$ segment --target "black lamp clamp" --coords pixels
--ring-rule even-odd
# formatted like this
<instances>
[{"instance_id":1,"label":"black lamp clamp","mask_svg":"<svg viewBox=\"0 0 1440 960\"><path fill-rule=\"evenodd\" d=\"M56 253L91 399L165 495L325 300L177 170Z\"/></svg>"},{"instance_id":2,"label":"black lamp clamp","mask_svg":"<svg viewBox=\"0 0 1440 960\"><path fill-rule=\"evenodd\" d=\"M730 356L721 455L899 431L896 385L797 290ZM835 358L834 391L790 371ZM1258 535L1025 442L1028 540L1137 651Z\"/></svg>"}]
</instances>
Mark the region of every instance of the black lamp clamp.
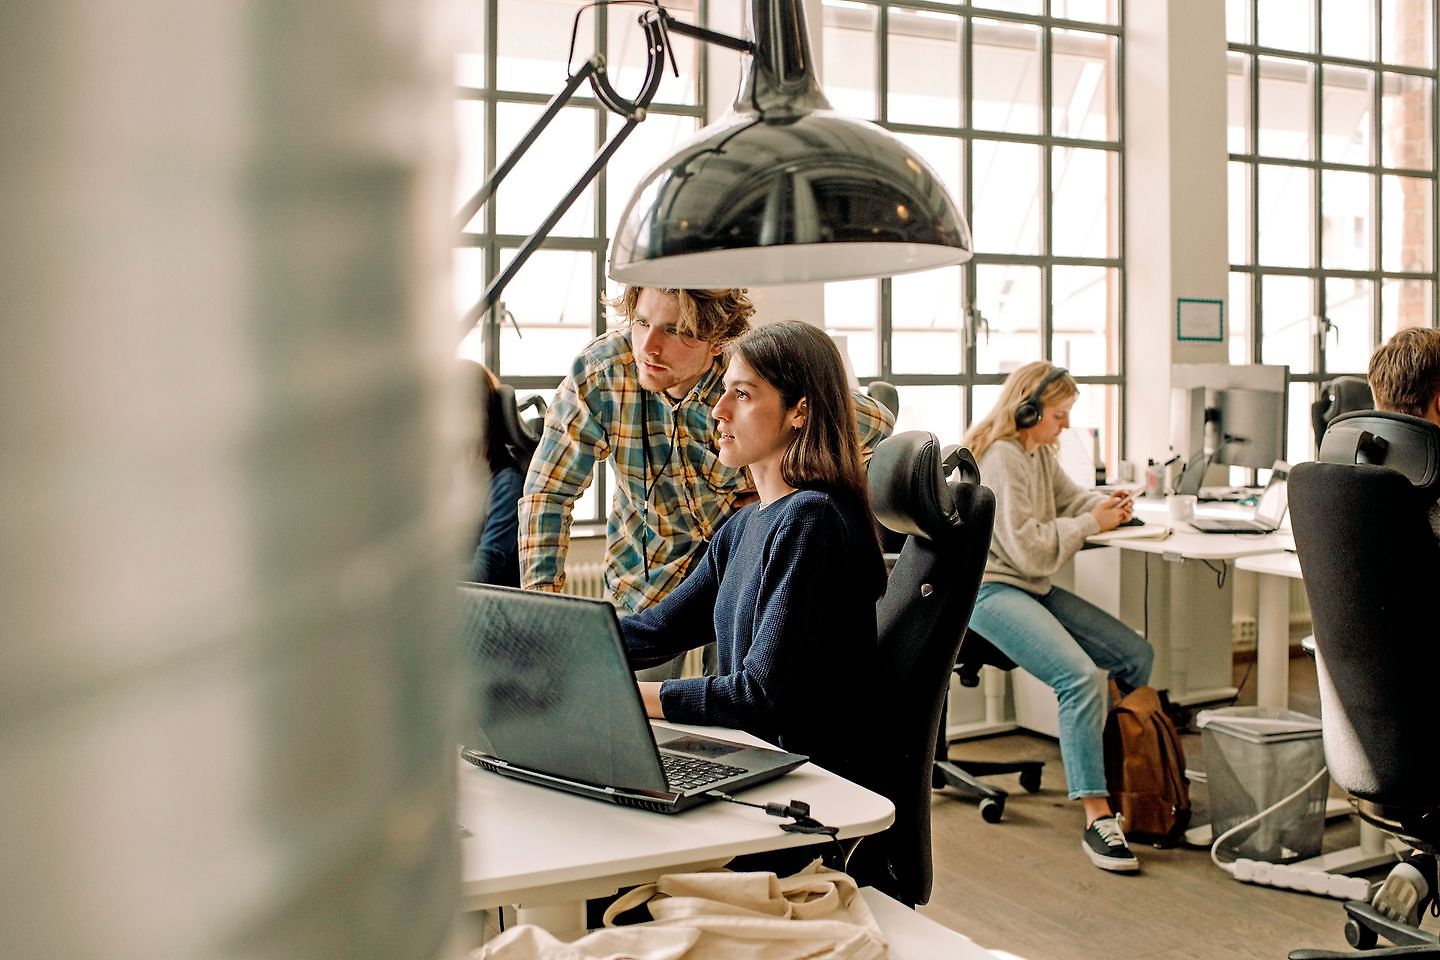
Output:
<instances>
[{"instance_id":1,"label":"black lamp clamp","mask_svg":"<svg viewBox=\"0 0 1440 960\"><path fill-rule=\"evenodd\" d=\"M596 52L569 76L564 87L549 101L541 116L457 214L455 225L458 232L474 217L556 116L573 97L581 85L588 81L598 102L627 121L604 146L581 177L528 238L463 319L468 328L490 312L509 283L638 124L643 121L658 90L668 52L672 70L678 77L678 69L666 38L671 32L752 55L757 48L749 41L675 20L656 0L637 18L645 37L648 58L644 80L638 95L632 100L621 96L610 83L604 55ZM582 7L572 28L570 61L573 57Z\"/></svg>"}]
</instances>

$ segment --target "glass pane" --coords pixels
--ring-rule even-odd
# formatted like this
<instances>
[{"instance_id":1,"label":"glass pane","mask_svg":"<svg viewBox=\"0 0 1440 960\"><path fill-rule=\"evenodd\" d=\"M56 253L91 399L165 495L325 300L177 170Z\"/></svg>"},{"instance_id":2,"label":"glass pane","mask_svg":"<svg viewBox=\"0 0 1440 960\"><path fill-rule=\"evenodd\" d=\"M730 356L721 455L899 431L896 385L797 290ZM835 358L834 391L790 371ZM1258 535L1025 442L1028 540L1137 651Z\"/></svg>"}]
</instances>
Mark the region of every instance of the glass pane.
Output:
<instances>
[{"instance_id":1,"label":"glass pane","mask_svg":"<svg viewBox=\"0 0 1440 960\"><path fill-rule=\"evenodd\" d=\"M1253 165L1231 161L1227 166L1228 228L1228 256L1232 264L1248 264L1252 263L1250 249L1251 234L1250 227L1250 176Z\"/></svg>"},{"instance_id":2,"label":"glass pane","mask_svg":"<svg viewBox=\"0 0 1440 960\"><path fill-rule=\"evenodd\" d=\"M962 197L962 143L958 138L897 133L896 137L914 149L938 174L942 183L959 205Z\"/></svg>"},{"instance_id":3,"label":"glass pane","mask_svg":"<svg viewBox=\"0 0 1440 960\"><path fill-rule=\"evenodd\" d=\"M1373 260L1373 199L1375 184L1373 175L1353 172L1323 171L1321 182L1321 221L1322 263L1325 268L1364 270L1372 269Z\"/></svg>"},{"instance_id":4,"label":"glass pane","mask_svg":"<svg viewBox=\"0 0 1440 960\"><path fill-rule=\"evenodd\" d=\"M891 280L892 369L897 373L955 374L965 369L962 317L962 267L947 268L898 276Z\"/></svg>"},{"instance_id":5,"label":"glass pane","mask_svg":"<svg viewBox=\"0 0 1440 960\"><path fill-rule=\"evenodd\" d=\"M1251 0L1226 0L1226 30L1227 42L1234 44L1249 44L1251 40Z\"/></svg>"},{"instance_id":6,"label":"glass pane","mask_svg":"<svg viewBox=\"0 0 1440 960\"><path fill-rule=\"evenodd\" d=\"M908 11L892 8L889 17L888 48L888 119L893 122L955 127L961 124L961 17L932 11Z\"/></svg>"},{"instance_id":7,"label":"glass pane","mask_svg":"<svg viewBox=\"0 0 1440 960\"><path fill-rule=\"evenodd\" d=\"M502 324L500 374L507 376L556 374L564 370L575 355L593 338L598 310L598 297L595 287L595 259L591 253L548 250L539 250L530 258L505 291L504 302L516 322ZM508 263L515 250L502 252L502 262Z\"/></svg>"},{"instance_id":8,"label":"glass pane","mask_svg":"<svg viewBox=\"0 0 1440 960\"><path fill-rule=\"evenodd\" d=\"M1314 0L1263 0L1258 7L1258 46L1303 52L1313 52L1314 30Z\"/></svg>"},{"instance_id":9,"label":"glass pane","mask_svg":"<svg viewBox=\"0 0 1440 960\"><path fill-rule=\"evenodd\" d=\"M586 170L595 155L595 110L584 107L567 107L560 112L514 168L495 196L497 231L503 234L529 235ZM497 157L506 157L543 112L543 104L499 103L497 107ZM595 185L592 181L552 231L553 236L588 236L593 234Z\"/></svg>"},{"instance_id":10,"label":"glass pane","mask_svg":"<svg viewBox=\"0 0 1440 960\"><path fill-rule=\"evenodd\" d=\"M823 44L825 91L833 106L839 113L873 120L878 119L877 105L878 73L876 49L874 38L877 31L877 8L856 3L825 3L822 8L824 25Z\"/></svg>"},{"instance_id":11,"label":"glass pane","mask_svg":"<svg viewBox=\"0 0 1440 960\"><path fill-rule=\"evenodd\" d=\"M1309 160L1311 154L1313 104L1311 100L1311 85L1312 67L1303 61L1259 57L1259 88L1257 148L1262 156Z\"/></svg>"},{"instance_id":12,"label":"glass pane","mask_svg":"<svg viewBox=\"0 0 1440 960\"><path fill-rule=\"evenodd\" d=\"M1114 210L1110 198L1117 174L1116 154L1109 151L1066 148L1055 148L1052 157L1052 241L1054 254L1062 256L1110 257L1116 254L1115 232L1112 228Z\"/></svg>"},{"instance_id":13,"label":"glass pane","mask_svg":"<svg viewBox=\"0 0 1440 960\"><path fill-rule=\"evenodd\" d=\"M1052 134L1059 137L1098 140L1118 140L1118 119L1115 107L1114 78L1116 39L1108 35L1066 30L1053 30L1052 35Z\"/></svg>"},{"instance_id":14,"label":"glass pane","mask_svg":"<svg viewBox=\"0 0 1440 960\"><path fill-rule=\"evenodd\" d=\"M978 7L987 8L992 10L1034 14L1041 14L1043 10L1043 0L980 0L973 5ZM942 2L949 2L949 0L942 0Z\"/></svg>"},{"instance_id":15,"label":"glass pane","mask_svg":"<svg viewBox=\"0 0 1440 960\"><path fill-rule=\"evenodd\" d=\"M567 76L566 58L569 52L570 28L585 0L495 0L498 5L497 48L497 83L501 90L554 94L564 87ZM578 60L582 61L594 52L595 13L591 10L581 14L576 47Z\"/></svg>"},{"instance_id":16,"label":"glass pane","mask_svg":"<svg viewBox=\"0 0 1440 960\"><path fill-rule=\"evenodd\" d=\"M643 87L649 58L645 35L639 24L639 8L628 5L608 7L607 28L607 68L612 85L623 98L636 97ZM698 42L670 30L667 39L667 56L661 72L661 79L654 103L694 104L698 102ZM679 21L693 24L699 21L696 0L665 0L665 9ZM576 47L576 64L580 63L593 52L584 45L582 36ZM582 20L582 25L588 18L588 13ZM548 29L555 30L553 23Z\"/></svg>"},{"instance_id":17,"label":"glass pane","mask_svg":"<svg viewBox=\"0 0 1440 960\"><path fill-rule=\"evenodd\" d=\"M678 146L692 138L699 128L699 118L652 113L631 132L604 169L606 184L606 236L614 237L626 205L643 178L655 165L671 155ZM612 136L625 122L624 118L607 113L608 136Z\"/></svg>"},{"instance_id":18,"label":"glass pane","mask_svg":"<svg viewBox=\"0 0 1440 960\"><path fill-rule=\"evenodd\" d=\"M1118 0L1051 0L1051 14L1057 18L1094 23L1117 24L1119 20L1118 7ZM994 4L984 4L990 7Z\"/></svg>"},{"instance_id":19,"label":"glass pane","mask_svg":"<svg viewBox=\"0 0 1440 960\"><path fill-rule=\"evenodd\" d=\"M879 306L879 280L863 280L828 283L824 285L825 329L840 343L844 343L856 377L874 377L880 374L877 346Z\"/></svg>"},{"instance_id":20,"label":"glass pane","mask_svg":"<svg viewBox=\"0 0 1440 960\"><path fill-rule=\"evenodd\" d=\"M485 85L486 44L485 39L486 13L487 6L483 4L455 4L450 7L450 27L453 32L452 48L456 51L454 81L456 85L483 89Z\"/></svg>"},{"instance_id":21,"label":"glass pane","mask_svg":"<svg viewBox=\"0 0 1440 960\"><path fill-rule=\"evenodd\" d=\"M1365 60L1373 60L1375 55L1375 15L1374 0L1322 0L1321 44L1323 53L1328 56Z\"/></svg>"},{"instance_id":22,"label":"glass pane","mask_svg":"<svg viewBox=\"0 0 1440 960\"><path fill-rule=\"evenodd\" d=\"M1038 254L1040 250L1040 146L977 140L973 144L974 184L974 242L978 251L1005 254Z\"/></svg>"},{"instance_id":23,"label":"glass pane","mask_svg":"<svg viewBox=\"0 0 1440 960\"><path fill-rule=\"evenodd\" d=\"M1365 373L1372 348L1372 322L1374 303L1374 282L1367 279L1327 278L1325 282L1326 305L1325 314L1331 325L1326 335L1326 372L1331 373Z\"/></svg>"},{"instance_id":24,"label":"glass pane","mask_svg":"<svg viewBox=\"0 0 1440 960\"><path fill-rule=\"evenodd\" d=\"M1382 294L1381 339L1386 340L1400 329L1433 325L1433 285L1430 281L1387 279L1382 281Z\"/></svg>"},{"instance_id":25,"label":"glass pane","mask_svg":"<svg viewBox=\"0 0 1440 960\"><path fill-rule=\"evenodd\" d=\"M1040 105L1041 101L1040 29L1032 25L974 18L972 22L973 93L972 124L975 128L1016 133L1041 133Z\"/></svg>"},{"instance_id":26,"label":"glass pane","mask_svg":"<svg viewBox=\"0 0 1440 960\"><path fill-rule=\"evenodd\" d=\"M927 386L905 385L898 388L900 406L895 431L922 430L934 433L943 444L960 443L964 433L963 389L958 386Z\"/></svg>"},{"instance_id":27,"label":"glass pane","mask_svg":"<svg viewBox=\"0 0 1440 960\"><path fill-rule=\"evenodd\" d=\"M455 101L455 133L456 137L454 191L452 197L452 210L460 210L482 186L485 178L485 105L481 101L461 99ZM484 217L482 208L466 227L473 232L483 230Z\"/></svg>"},{"instance_id":28,"label":"glass pane","mask_svg":"<svg viewBox=\"0 0 1440 960\"><path fill-rule=\"evenodd\" d=\"M1227 53L1227 150L1231 153L1249 153L1250 103L1249 68L1255 59L1245 54Z\"/></svg>"},{"instance_id":29,"label":"glass pane","mask_svg":"<svg viewBox=\"0 0 1440 960\"><path fill-rule=\"evenodd\" d=\"M1383 270L1428 273L1434 270L1432 251L1432 189L1430 180L1412 177L1386 176L1382 179L1382 232L1381 245Z\"/></svg>"},{"instance_id":30,"label":"glass pane","mask_svg":"<svg viewBox=\"0 0 1440 960\"><path fill-rule=\"evenodd\" d=\"M1071 432L1082 443L1092 462L1103 465L1107 479L1112 476L1119 462L1120 452L1119 448L1120 390L1115 384L1078 384L1079 395L1070 415Z\"/></svg>"},{"instance_id":31,"label":"glass pane","mask_svg":"<svg viewBox=\"0 0 1440 960\"><path fill-rule=\"evenodd\" d=\"M1251 362L1251 276L1243 273L1229 273L1228 301L1225 305L1224 318L1228 343L1228 357L1231 364L1243 365Z\"/></svg>"},{"instance_id":32,"label":"glass pane","mask_svg":"<svg viewBox=\"0 0 1440 960\"><path fill-rule=\"evenodd\" d=\"M1040 330L1041 313L1040 268L1028 266L980 264L975 267L977 288L975 302L986 324L979 331L977 347L977 371L983 373L1007 373L1019 366L1042 357Z\"/></svg>"},{"instance_id":33,"label":"glass pane","mask_svg":"<svg viewBox=\"0 0 1440 960\"><path fill-rule=\"evenodd\" d=\"M1388 73L1383 75L1381 108L1382 114L1382 166L1422 170L1429 170L1433 163L1431 150L1433 119L1432 97L1433 79Z\"/></svg>"},{"instance_id":34,"label":"glass pane","mask_svg":"<svg viewBox=\"0 0 1440 960\"><path fill-rule=\"evenodd\" d=\"M1313 266L1312 231L1312 173L1309 169L1266 164L1260 166L1258 171L1259 263L1263 265L1305 267Z\"/></svg>"},{"instance_id":35,"label":"glass pane","mask_svg":"<svg viewBox=\"0 0 1440 960\"><path fill-rule=\"evenodd\" d=\"M1120 344L1118 324L1119 271L1113 268L1070 266L1054 266L1052 270L1052 355L1056 363L1067 368L1077 376L1098 376L1118 373Z\"/></svg>"},{"instance_id":36,"label":"glass pane","mask_svg":"<svg viewBox=\"0 0 1440 960\"><path fill-rule=\"evenodd\" d=\"M1261 279L1261 354L1263 364L1289 364L1292 373L1307 373L1312 371L1314 311L1312 280L1302 277L1266 276Z\"/></svg>"},{"instance_id":37,"label":"glass pane","mask_svg":"<svg viewBox=\"0 0 1440 960\"><path fill-rule=\"evenodd\" d=\"M452 288L454 316L457 322L473 307L479 303L487 283L484 266L484 254L482 248L470 247L454 248L452 259ZM485 362L477 353L473 359Z\"/></svg>"},{"instance_id":38,"label":"glass pane","mask_svg":"<svg viewBox=\"0 0 1440 960\"><path fill-rule=\"evenodd\" d=\"M1328 162L1367 165L1374 163L1371 149L1373 120L1373 71L1326 65L1323 69L1322 104L1323 118L1322 159Z\"/></svg>"},{"instance_id":39,"label":"glass pane","mask_svg":"<svg viewBox=\"0 0 1440 960\"><path fill-rule=\"evenodd\" d=\"M1433 33L1433 0L1382 0L1382 15L1381 32L1382 48L1381 57L1384 62L1426 68L1434 66Z\"/></svg>"}]
</instances>

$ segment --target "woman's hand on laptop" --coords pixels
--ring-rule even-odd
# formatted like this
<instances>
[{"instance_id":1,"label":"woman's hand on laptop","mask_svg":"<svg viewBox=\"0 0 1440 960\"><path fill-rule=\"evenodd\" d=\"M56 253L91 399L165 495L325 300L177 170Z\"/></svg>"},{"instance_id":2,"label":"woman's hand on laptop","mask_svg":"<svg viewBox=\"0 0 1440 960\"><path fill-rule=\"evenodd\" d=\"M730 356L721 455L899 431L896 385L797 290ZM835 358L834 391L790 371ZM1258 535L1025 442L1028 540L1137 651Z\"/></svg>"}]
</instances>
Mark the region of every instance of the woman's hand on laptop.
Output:
<instances>
[{"instance_id":1,"label":"woman's hand on laptop","mask_svg":"<svg viewBox=\"0 0 1440 960\"><path fill-rule=\"evenodd\" d=\"M650 718L663 720L665 717L660 699L660 692L661 682L655 681L637 681L637 683L646 715Z\"/></svg>"}]
</instances>

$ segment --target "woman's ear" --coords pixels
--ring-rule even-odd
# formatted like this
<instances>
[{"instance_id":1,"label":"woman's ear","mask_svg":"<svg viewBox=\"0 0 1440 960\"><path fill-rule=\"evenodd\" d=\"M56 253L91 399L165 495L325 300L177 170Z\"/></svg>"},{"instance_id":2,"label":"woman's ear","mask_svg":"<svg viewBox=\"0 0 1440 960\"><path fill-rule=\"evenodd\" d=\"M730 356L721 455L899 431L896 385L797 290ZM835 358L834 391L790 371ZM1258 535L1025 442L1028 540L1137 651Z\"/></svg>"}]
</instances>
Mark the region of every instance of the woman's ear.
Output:
<instances>
[{"instance_id":1,"label":"woman's ear","mask_svg":"<svg viewBox=\"0 0 1440 960\"><path fill-rule=\"evenodd\" d=\"M792 429L799 429L803 427L808 413L807 399L802 397L791 411L791 423Z\"/></svg>"}]
</instances>

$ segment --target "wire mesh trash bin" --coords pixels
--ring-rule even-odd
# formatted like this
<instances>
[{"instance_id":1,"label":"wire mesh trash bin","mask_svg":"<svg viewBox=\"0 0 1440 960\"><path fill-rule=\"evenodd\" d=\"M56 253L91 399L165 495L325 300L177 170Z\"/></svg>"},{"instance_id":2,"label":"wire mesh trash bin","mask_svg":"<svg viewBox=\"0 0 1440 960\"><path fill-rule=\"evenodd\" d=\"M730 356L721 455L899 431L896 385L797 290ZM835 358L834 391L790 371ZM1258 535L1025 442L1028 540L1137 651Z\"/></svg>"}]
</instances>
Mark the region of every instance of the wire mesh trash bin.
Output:
<instances>
[{"instance_id":1,"label":"wire mesh trash bin","mask_svg":"<svg viewBox=\"0 0 1440 960\"><path fill-rule=\"evenodd\" d=\"M1319 855L1322 846L1329 777L1321 776L1294 799L1281 803L1311 780L1325 766L1320 720L1283 708L1236 707L1202 711L1196 719L1201 730L1213 836L1217 837L1270 807L1277 807L1221 844L1230 856L1272 862L1288 862Z\"/></svg>"}]
</instances>

